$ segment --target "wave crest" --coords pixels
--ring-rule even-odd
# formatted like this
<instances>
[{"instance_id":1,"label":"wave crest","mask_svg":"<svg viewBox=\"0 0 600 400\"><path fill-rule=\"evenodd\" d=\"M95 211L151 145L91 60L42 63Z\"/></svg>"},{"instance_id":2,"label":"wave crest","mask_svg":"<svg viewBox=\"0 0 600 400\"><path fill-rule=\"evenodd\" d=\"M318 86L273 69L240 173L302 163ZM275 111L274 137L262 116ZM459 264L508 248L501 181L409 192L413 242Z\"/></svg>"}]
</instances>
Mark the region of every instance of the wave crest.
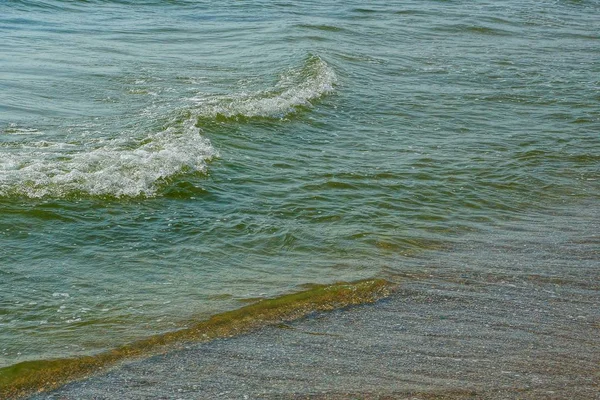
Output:
<instances>
[{"instance_id":1,"label":"wave crest","mask_svg":"<svg viewBox=\"0 0 600 400\"><path fill-rule=\"evenodd\" d=\"M32 198L52 197L57 198L84 196L131 197L154 197L168 180L178 175L205 172L209 160L218 155L208 139L204 138L197 126L199 120L208 119L213 121L234 120L257 117L282 119L307 107L312 107L312 102L332 90L336 80L335 72L318 56L310 56L302 67L289 70L281 75L277 85L269 90L225 96L217 96L207 99L192 99L195 106L178 114L187 116L183 122L172 121L169 129L140 138L139 134L122 133L120 138L111 137L73 143L45 141L32 134L38 141L22 141L16 146L4 146L0 160L0 197L16 196ZM11 126L4 133L22 137L39 131L35 130L19 129Z\"/></svg>"},{"instance_id":2,"label":"wave crest","mask_svg":"<svg viewBox=\"0 0 600 400\"><path fill-rule=\"evenodd\" d=\"M198 106L196 117L202 119L210 119L225 120L229 119L238 120L250 118L271 118L282 119L303 109L312 107L312 102L333 91L337 78L333 69L318 56L310 56L301 68L291 69L281 75L277 84L272 89L250 93L241 93L234 96L228 95L209 98L198 98L194 99Z\"/></svg>"}]
</instances>

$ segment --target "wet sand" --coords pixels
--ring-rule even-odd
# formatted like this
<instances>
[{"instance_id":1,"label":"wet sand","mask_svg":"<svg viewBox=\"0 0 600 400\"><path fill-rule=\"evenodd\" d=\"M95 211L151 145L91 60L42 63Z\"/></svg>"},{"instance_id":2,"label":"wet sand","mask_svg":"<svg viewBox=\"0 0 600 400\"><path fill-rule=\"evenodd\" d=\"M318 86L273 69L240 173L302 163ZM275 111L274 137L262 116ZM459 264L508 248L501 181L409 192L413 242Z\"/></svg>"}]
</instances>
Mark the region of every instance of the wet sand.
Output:
<instances>
[{"instance_id":1,"label":"wet sand","mask_svg":"<svg viewBox=\"0 0 600 400\"><path fill-rule=\"evenodd\" d=\"M402 283L392 296L375 304L356 306L330 312L317 312L297 321L267 326L251 333L204 343L188 344L184 348L146 359L123 363L109 371L30 398L35 400L50 399L301 399L305 398L324 399L428 399L435 398L464 399L600 399L600 312L597 307L598 292L594 290L558 291L556 284L540 281L523 286L493 282L444 282L431 278Z\"/></svg>"},{"instance_id":2,"label":"wet sand","mask_svg":"<svg viewBox=\"0 0 600 400\"><path fill-rule=\"evenodd\" d=\"M396 290L379 302L310 313L292 322L277 321L246 333L201 343L188 343L175 350L143 359L123 362L107 371L61 387L54 391L33 396L32 400L130 399L467 399L600 399L600 221L596 202L589 206L525 220L519 225L513 220L502 229L488 232L484 242L477 231L451 249L442 249L424 259L414 259L414 268L407 257L407 274L387 277L397 283Z\"/></svg>"}]
</instances>

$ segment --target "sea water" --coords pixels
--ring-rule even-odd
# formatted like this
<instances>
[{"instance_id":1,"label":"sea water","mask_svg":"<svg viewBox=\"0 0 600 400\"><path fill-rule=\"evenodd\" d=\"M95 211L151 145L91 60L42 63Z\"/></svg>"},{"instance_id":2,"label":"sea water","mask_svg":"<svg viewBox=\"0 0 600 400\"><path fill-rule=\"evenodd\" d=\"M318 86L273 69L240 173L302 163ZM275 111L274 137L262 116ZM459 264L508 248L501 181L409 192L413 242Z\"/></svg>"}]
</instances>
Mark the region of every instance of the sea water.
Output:
<instances>
[{"instance_id":1,"label":"sea water","mask_svg":"<svg viewBox=\"0 0 600 400\"><path fill-rule=\"evenodd\" d=\"M488 282L532 282L530 277L597 294L600 275L597 228L600 205L600 5L596 0L490 1L128 1L0 0L0 368L23 361L94 354L146 336L183 328L189 321L241 306L246 302L298 290L305 284L378 277L432 277L455 282L485 276ZM550 254L553 241L576 245L576 256Z\"/></svg>"}]
</instances>

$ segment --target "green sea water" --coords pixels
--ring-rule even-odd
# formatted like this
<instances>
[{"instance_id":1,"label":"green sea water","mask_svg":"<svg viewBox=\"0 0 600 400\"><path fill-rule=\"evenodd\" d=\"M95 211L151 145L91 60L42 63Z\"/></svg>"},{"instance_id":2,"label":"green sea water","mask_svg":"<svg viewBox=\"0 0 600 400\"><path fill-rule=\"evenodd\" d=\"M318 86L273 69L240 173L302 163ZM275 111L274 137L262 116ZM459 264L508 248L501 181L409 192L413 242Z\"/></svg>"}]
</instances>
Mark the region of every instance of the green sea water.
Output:
<instances>
[{"instance_id":1,"label":"green sea water","mask_svg":"<svg viewBox=\"0 0 600 400\"><path fill-rule=\"evenodd\" d=\"M184 327L188 321L243 306L249 300L291 292L308 283L428 274L455 277L509 274L495 269L485 248L510 247L513 232L543 231L539 243L569 236L588 223L584 243L596 250L600 243L588 226L598 226L600 193L600 2L596 1L312 1L135 1L0 0L0 367L26 361L97 353L131 341ZM597 250L579 259L515 266L509 275L518 282L520 272L581 285L597 293L600 261ZM453 251L476 244L479 256L465 264ZM546 216L577 214L558 226L545 224Z\"/></svg>"}]
</instances>

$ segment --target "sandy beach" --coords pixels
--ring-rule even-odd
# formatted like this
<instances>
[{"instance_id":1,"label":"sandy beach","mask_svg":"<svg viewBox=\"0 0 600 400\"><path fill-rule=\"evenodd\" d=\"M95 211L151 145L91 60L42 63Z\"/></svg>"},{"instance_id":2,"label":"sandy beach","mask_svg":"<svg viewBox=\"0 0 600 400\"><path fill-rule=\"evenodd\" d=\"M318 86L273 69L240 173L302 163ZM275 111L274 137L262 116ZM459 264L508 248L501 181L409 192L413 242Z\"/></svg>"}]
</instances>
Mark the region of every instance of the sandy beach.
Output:
<instances>
[{"instance_id":1,"label":"sandy beach","mask_svg":"<svg viewBox=\"0 0 600 400\"><path fill-rule=\"evenodd\" d=\"M184 348L146 359L123 363L107 372L62 387L52 392L35 395L31 400L102 399L387 399L598 399L600 386L600 351L598 344L597 310L580 306L594 304L598 293L556 297L550 302L548 296L554 284L534 281L530 287L492 284L440 284L433 279L402 283L391 296L374 304L355 306L329 312L318 312L296 321L266 326L251 333L197 344L188 344ZM503 300L491 303L480 299L497 294L498 289L504 291ZM570 315L574 304L579 304L580 315Z\"/></svg>"}]
</instances>

